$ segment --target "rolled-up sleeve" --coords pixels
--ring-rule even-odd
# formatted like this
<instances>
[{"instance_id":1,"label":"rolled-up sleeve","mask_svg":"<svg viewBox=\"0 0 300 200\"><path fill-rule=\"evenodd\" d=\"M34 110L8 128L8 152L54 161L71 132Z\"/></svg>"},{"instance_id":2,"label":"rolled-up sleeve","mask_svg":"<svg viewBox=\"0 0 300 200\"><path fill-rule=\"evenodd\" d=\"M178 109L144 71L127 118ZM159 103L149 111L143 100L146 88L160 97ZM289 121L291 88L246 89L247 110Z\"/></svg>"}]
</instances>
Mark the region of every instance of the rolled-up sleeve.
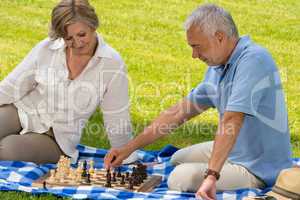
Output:
<instances>
[{"instance_id":1,"label":"rolled-up sleeve","mask_svg":"<svg viewBox=\"0 0 300 200\"><path fill-rule=\"evenodd\" d=\"M210 95L207 91L207 87L211 87L206 83L205 82L201 82L196 88L192 89L192 91L188 94L187 99L194 103L198 104L199 105L204 105L210 107L214 107L213 103L210 98Z\"/></svg>"},{"instance_id":2,"label":"rolled-up sleeve","mask_svg":"<svg viewBox=\"0 0 300 200\"><path fill-rule=\"evenodd\" d=\"M211 71L212 72L210 68L209 67L205 74L204 80L197 85L194 89L193 88L189 94L188 93L187 99L192 102L199 105L202 105L210 107L215 107L215 105L213 103L212 99L216 97L217 93L216 87L214 83L210 81L208 81L211 75Z\"/></svg>"},{"instance_id":3,"label":"rolled-up sleeve","mask_svg":"<svg viewBox=\"0 0 300 200\"><path fill-rule=\"evenodd\" d=\"M4 79L0 82L0 105L9 104L13 103L19 100L32 90L34 89L37 83L36 82L34 78L36 69L37 69L37 64L38 44L36 47L31 50L29 54L25 57L21 63L17 65L11 73Z\"/></svg>"}]
</instances>

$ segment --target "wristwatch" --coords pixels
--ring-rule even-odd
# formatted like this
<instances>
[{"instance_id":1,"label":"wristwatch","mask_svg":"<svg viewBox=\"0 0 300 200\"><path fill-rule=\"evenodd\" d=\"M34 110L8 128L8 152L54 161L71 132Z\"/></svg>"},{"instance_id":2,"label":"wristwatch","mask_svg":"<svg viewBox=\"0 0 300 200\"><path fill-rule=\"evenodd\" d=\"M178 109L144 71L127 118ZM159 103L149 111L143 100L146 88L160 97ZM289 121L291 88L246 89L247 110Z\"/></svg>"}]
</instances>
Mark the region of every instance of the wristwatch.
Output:
<instances>
[{"instance_id":1,"label":"wristwatch","mask_svg":"<svg viewBox=\"0 0 300 200\"><path fill-rule=\"evenodd\" d=\"M208 169L205 171L204 178L205 179L210 175L214 176L216 179L217 180L219 180L220 176L220 173L216 171L209 169Z\"/></svg>"}]
</instances>

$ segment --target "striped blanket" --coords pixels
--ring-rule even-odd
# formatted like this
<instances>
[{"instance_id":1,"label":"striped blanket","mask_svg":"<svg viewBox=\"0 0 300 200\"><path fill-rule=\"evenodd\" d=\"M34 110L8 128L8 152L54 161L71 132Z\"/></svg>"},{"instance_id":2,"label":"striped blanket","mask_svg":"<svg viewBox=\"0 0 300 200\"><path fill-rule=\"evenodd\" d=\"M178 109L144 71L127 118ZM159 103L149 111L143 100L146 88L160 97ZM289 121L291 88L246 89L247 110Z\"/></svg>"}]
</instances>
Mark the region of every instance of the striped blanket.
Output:
<instances>
[{"instance_id":1,"label":"striped blanket","mask_svg":"<svg viewBox=\"0 0 300 200\"><path fill-rule=\"evenodd\" d=\"M194 199L194 193L189 193L173 191L168 190L166 181L173 168L169 161L170 157L177 149L169 144L168 146L159 151L145 151L139 150L138 153L139 159L144 162L159 162L152 167L148 167L148 173L151 174L161 175L163 179L162 183L151 193L142 193L117 190L112 188L106 188L89 186L71 187L56 187L45 189L33 187L31 186L32 182L47 173L51 169L55 168L54 164L37 165L33 163L14 161L0 161L0 190L5 191L21 191L36 194L50 193L54 195L76 199L155 199ZM80 153L79 160L95 160L95 168L103 168L103 158L107 151L103 149L98 149L86 146L80 145L77 148ZM221 200L240 200L245 196L262 194L270 190L270 187L263 191L256 189L251 189L247 188L233 191L227 191L217 194L217 198ZM295 164L300 165L300 159L294 159ZM130 168L130 166L124 166L126 167Z\"/></svg>"}]
</instances>

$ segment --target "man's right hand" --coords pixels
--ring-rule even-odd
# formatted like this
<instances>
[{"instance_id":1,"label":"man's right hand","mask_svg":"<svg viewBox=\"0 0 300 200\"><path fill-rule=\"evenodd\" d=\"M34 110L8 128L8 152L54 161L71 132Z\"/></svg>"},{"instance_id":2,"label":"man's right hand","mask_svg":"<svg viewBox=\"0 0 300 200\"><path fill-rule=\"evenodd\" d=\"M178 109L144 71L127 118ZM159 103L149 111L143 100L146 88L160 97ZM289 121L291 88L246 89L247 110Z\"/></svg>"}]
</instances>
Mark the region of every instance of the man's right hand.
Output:
<instances>
[{"instance_id":1,"label":"man's right hand","mask_svg":"<svg viewBox=\"0 0 300 200\"><path fill-rule=\"evenodd\" d=\"M106 155L104 159L104 166L106 169L110 169L112 167L116 167L121 165L124 159L125 160L131 153L128 149L124 148L112 148Z\"/></svg>"}]
</instances>

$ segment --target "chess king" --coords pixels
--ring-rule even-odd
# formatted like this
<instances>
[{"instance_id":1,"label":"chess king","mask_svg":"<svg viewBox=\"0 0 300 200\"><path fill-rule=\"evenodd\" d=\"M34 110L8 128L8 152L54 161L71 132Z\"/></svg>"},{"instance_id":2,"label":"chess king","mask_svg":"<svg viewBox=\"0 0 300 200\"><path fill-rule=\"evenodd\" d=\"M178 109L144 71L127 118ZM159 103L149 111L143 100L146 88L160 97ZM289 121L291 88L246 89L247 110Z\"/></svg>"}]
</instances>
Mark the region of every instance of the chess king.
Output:
<instances>
[{"instance_id":1,"label":"chess king","mask_svg":"<svg viewBox=\"0 0 300 200\"><path fill-rule=\"evenodd\" d=\"M99 26L99 20L94 8L89 4L88 0L61 0L52 11L49 33L49 37L38 43L23 60L0 84L0 160L12 160L29 161L37 163L56 163L62 154L72 158L72 162L76 161L78 154L76 147L79 143L84 125L99 106L102 111L105 129L112 147L120 147L128 142L131 137L131 124L129 114L128 79L125 64L119 53L106 43L101 35L96 31ZM134 153L128 162L135 160Z\"/></svg>"},{"instance_id":2,"label":"chess king","mask_svg":"<svg viewBox=\"0 0 300 200\"><path fill-rule=\"evenodd\" d=\"M196 9L186 20L185 25L187 43L192 47L192 57L207 63L208 67L203 81L178 103L165 111L146 128L126 145L120 148L112 148L105 158L105 164L106 168L117 166L134 151L147 145L157 140L192 118L204 112L210 108L217 108L219 115L218 128L213 141L196 144L179 150L172 156L171 161L176 167L169 176L168 185L171 190L196 192L196 197L208 200L216 199L216 190L231 190L241 188L260 188L273 185L277 176L281 170L292 166L290 138L285 101L278 69L269 52L264 48L254 43L249 36L239 36L237 28L230 14L222 8L213 4L205 4Z\"/></svg>"}]
</instances>

